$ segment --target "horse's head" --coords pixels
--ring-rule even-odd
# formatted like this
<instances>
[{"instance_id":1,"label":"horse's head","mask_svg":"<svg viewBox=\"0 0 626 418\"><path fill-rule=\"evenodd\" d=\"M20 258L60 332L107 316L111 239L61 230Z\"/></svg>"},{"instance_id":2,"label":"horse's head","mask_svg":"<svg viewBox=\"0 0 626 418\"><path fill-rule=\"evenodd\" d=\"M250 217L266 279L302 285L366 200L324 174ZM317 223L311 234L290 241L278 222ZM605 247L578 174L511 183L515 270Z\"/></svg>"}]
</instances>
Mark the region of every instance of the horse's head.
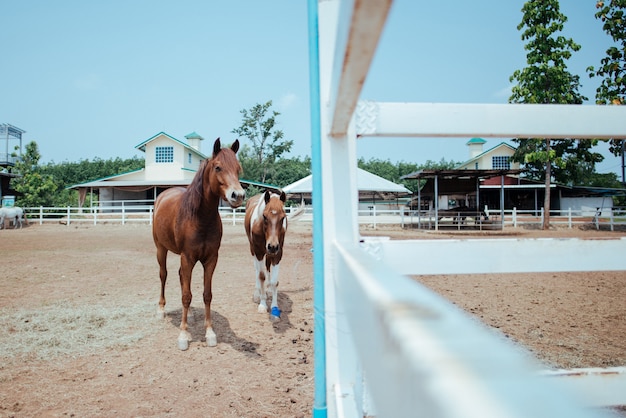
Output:
<instances>
[{"instance_id":1,"label":"horse's head","mask_svg":"<svg viewBox=\"0 0 626 418\"><path fill-rule=\"evenodd\" d=\"M230 148L221 148L220 138L217 138L214 144L212 158L208 161L204 173L204 184L210 185L211 191L219 196L233 208L239 207L244 202L245 192L239 181L239 176L242 172L242 168L236 156L239 146L239 140L235 141Z\"/></svg>"},{"instance_id":2,"label":"horse's head","mask_svg":"<svg viewBox=\"0 0 626 418\"><path fill-rule=\"evenodd\" d=\"M281 191L280 195L266 190L263 197L265 204L263 212L263 219L266 242L266 250L268 254L275 254L281 251L281 246L284 240L285 232L287 228L287 219L284 207L284 203L286 199L285 193Z\"/></svg>"}]
</instances>

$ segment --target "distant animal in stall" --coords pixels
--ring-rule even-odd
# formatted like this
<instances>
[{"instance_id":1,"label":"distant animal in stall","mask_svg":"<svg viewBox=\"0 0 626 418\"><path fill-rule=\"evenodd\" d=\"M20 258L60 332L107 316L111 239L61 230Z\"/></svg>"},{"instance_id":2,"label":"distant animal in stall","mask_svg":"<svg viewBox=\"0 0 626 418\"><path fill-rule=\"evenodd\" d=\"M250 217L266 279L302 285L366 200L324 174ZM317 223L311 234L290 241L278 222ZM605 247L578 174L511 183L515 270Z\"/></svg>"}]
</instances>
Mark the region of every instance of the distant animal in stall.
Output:
<instances>
[{"instance_id":1,"label":"distant animal in stall","mask_svg":"<svg viewBox=\"0 0 626 418\"><path fill-rule=\"evenodd\" d=\"M15 206L10 207L4 207L0 208L0 229L5 229L5 220L8 220L13 223L15 230L19 226L20 230L22 228L25 217L24 216L24 212L22 208Z\"/></svg>"},{"instance_id":2,"label":"distant animal in stall","mask_svg":"<svg viewBox=\"0 0 626 418\"><path fill-rule=\"evenodd\" d=\"M222 148L219 137L214 143L212 157L202 162L190 185L186 189L181 187L173 187L166 190L159 195L155 203L153 226L153 237L157 250L161 288L158 311L161 316L165 317L165 287L167 276L166 262L168 251L181 255L179 273L182 297L182 315L178 345L181 350L187 350L192 337L188 330L188 314L192 298L191 287L192 270L198 261L203 265L204 273L205 334L207 346L217 346L217 337L212 326L210 306L212 299L212 278L218 259L218 251L220 247L223 229L218 207L221 199L235 209L243 204L245 193L239 181L242 168L236 156L239 146L239 140L235 141L230 148Z\"/></svg>"},{"instance_id":3,"label":"distant animal in stall","mask_svg":"<svg viewBox=\"0 0 626 418\"><path fill-rule=\"evenodd\" d=\"M474 218L475 223L482 221L488 221L489 219L488 215L484 211L480 211L476 208L472 208L465 206L459 206L451 209L443 210L438 211L438 220L439 222L442 218L451 217L454 225L459 224L463 225L468 217Z\"/></svg>"},{"instance_id":4,"label":"distant animal in stall","mask_svg":"<svg viewBox=\"0 0 626 418\"><path fill-rule=\"evenodd\" d=\"M286 196L284 192L274 193L267 191L249 199L246 205L246 211L244 223L247 236L249 241L251 254L254 260L256 282L253 297L254 302L259 304L257 309L259 313L267 313L267 305L266 282L267 280L267 292L271 294L270 319L275 321L280 319L281 311L278 306L278 278L280 262L283 255L284 241L288 222L284 207Z\"/></svg>"}]
</instances>

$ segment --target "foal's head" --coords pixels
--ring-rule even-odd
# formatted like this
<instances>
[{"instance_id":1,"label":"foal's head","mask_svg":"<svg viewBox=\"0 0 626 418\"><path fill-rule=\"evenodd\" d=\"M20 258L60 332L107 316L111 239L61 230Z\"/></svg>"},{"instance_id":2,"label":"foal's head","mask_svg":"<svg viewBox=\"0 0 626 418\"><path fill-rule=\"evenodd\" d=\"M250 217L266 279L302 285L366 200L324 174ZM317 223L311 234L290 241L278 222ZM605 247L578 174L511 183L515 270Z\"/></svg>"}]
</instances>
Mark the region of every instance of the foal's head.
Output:
<instances>
[{"instance_id":1,"label":"foal's head","mask_svg":"<svg viewBox=\"0 0 626 418\"><path fill-rule=\"evenodd\" d=\"M281 191L280 195L266 190L263 197L265 203L265 207L263 211L263 219L266 242L266 250L268 254L275 254L281 251L281 246L284 240L285 232L287 228L287 220L284 208L284 203L286 199L285 193Z\"/></svg>"},{"instance_id":2,"label":"foal's head","mask_svg":"<svg viewBox=\"0 0 626 418\"><path fill-rule=\"evenodd\" d=\"M242 167L237 159L236 154L239 148L239 140L235 141L230 148L221 148L220 138L217 138L214 145L212 158L208 161L204 171L204 184L209 185L211 190L214 194L218 195L233 208L239 207L244 201L245 193L239 181L239 176L242 171Z\"/></svg>"}]
</instances>

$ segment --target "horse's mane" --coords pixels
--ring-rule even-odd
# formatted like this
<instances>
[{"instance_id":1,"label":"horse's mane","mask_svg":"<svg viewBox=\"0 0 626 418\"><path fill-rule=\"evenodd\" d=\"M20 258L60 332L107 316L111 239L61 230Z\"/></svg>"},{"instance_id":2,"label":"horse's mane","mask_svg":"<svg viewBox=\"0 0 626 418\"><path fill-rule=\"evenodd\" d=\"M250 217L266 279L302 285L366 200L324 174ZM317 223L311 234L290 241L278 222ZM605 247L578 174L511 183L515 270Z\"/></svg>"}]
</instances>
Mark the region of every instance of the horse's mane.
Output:
<instances>
[{"instance_id":1,"label":"horse's mane","mask_svg":"<svg viewBox=\"0 0 626 418\"><path fill-rule=\"evenodd\" d=\"M210 161L207 159L202 161L197 172L192 181L183 195L181 203L179 216L186 218L194 217L197 213L203 199L204 187L204 173Z\"/></svg>"}]
</instances>

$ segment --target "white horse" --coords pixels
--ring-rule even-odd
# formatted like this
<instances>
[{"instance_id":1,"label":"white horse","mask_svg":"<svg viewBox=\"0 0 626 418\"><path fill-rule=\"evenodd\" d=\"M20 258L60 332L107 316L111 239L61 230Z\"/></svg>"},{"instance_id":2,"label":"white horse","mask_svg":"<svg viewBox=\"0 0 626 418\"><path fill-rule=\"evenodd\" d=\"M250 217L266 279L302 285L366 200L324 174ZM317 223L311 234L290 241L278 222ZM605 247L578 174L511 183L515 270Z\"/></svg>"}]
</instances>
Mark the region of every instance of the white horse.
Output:
<instances>
[{"instance_id":1,"label":"white horse","mask_svg":"<svg viewBox=\"0 0 626 418\"><path fill-rule=\"evenodd\" d=\"M19 223L19 227L22 228L24 217L24 213L22 208L18 207L0 207L0 229L4 229L5 219L7 218L14 223L14 229L16 229Z\"/></svg>"}]
</instances>

